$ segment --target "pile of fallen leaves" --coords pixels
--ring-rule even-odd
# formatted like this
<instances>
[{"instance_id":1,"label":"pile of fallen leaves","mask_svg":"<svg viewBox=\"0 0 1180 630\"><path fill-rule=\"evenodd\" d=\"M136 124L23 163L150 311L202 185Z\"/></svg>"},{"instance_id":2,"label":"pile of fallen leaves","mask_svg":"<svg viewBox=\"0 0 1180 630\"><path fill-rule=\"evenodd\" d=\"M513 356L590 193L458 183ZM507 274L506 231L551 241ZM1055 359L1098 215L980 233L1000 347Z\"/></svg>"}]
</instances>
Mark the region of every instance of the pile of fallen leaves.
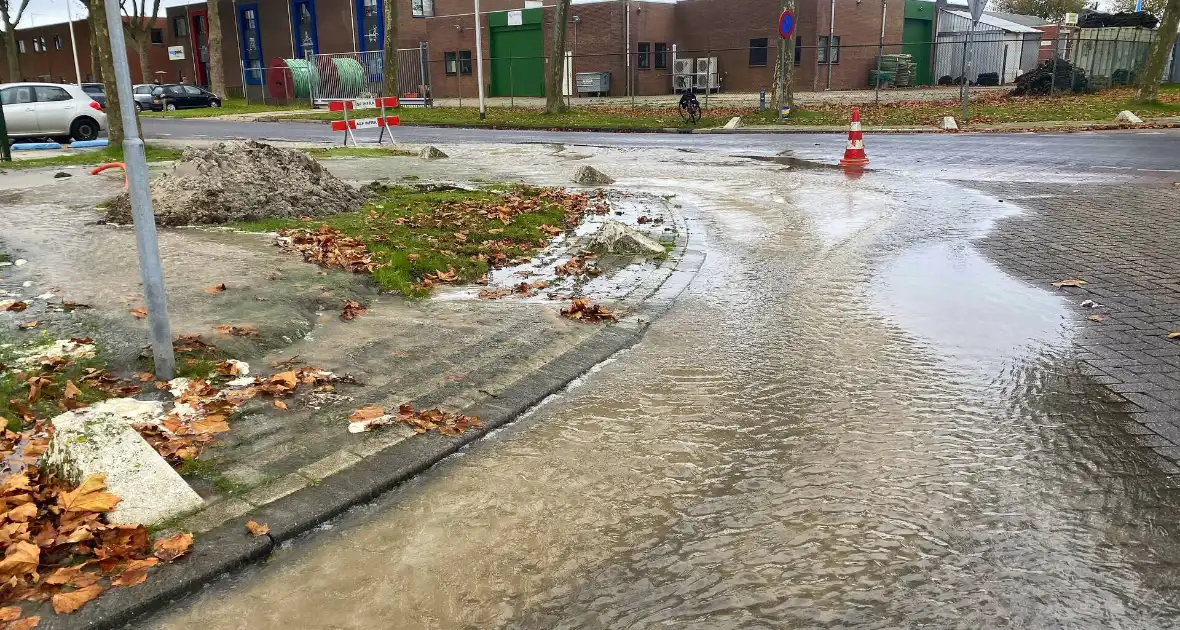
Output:
<instances>
[{"instance_id":1,"label":"pile of fallen leaves","mask_svg":"<svg viewBox=\"0 0 1180 630\"><path fill-rule=\"evenodd\" d=\"M7 605L23 601L41 602L49 600L58 614L72 613L110 588L134 586L146 581L148 569L162 562L170 562L188 552L193 542L192 534L182 534L151 543L147 529L140 525L105 523L101 517L115 508L121 499L106 491L105 475L92 475L72 489L31 465L24 469L10 474L0 484L0 497L4 511L0 516L0 580L0 603ZM0 607L0 620L11 623L5 628L33 628L39 621L39 616L18 620L21 611L15 606ZM14 440L13 434L6 432L4 440Z\"/></svg>"},{"instance_id":2,"label":"pile of fallen leaves","mask_svg":"<svg viewBox=\"0 0 1180 630\"><path fill-rule=\"evenodd\" d=\"M489 289L481 290L477 296L481 299L492 300L511 295L516 295L522 297L532 297L537 295L538 290L549 287L550 282L542 280L532 282L521 282L510 289L505 288Z\"/></svg>"},{"instance_id":3,"label":"pile of fallen leaves","mask_svg":"<svg viewBox=\"0 0 1180 630\"><path fill-rule=\"evenodd\" d=\"M425 433L431 431L450 436L457 436L472 428L480 427L480 422L477 417L448 413L437 409L417 411L409 404L402 404L396 415L387 414L383 407L373 406L357 409L349 417L349 432L354 433L366 432L377 426L399 422L411 426L416 433Z\"/></svg>"},{"instance_id":4,"label":"pile of fallen leaves","mask_svg":"<svg viewBox=\"0 0 1180 630\"><path fill-rule=\"evenodd\" d=\"M612 322L618 319L616 315L604 307L598 304L592 304L589 298L575 298L569 307L562 309L561 314L570 319L592 323L608 321Z\"/></svg>"},{"instance_id":5,"label":"pile of fallen leaves","mask_svg":"<svg viewBox=\"0 0 1180 630\"><path fill-rule=\"evenodd\" d=\"M338 230L327 225L322 225L314 231L296 229L282 231L276 243L285 248L292 248L300 252L306 261L326 267L336 267L355 273L371 273L375 268L371 254L361 239L345 236Z\"/></svg>"},{"instance_id":6,"label":"pile of fallen leaves","mask_svg":"<svg viewBox=\"0 0 1180 630\"><path fill-rule=\"evenodd\" d=\"M556 266L555 272L558 277L575 277L584 275L593 277L601 274L601 271L594 260L594 254L583 252L574 256L565 263Z\"/></svg>"}]
</instances>

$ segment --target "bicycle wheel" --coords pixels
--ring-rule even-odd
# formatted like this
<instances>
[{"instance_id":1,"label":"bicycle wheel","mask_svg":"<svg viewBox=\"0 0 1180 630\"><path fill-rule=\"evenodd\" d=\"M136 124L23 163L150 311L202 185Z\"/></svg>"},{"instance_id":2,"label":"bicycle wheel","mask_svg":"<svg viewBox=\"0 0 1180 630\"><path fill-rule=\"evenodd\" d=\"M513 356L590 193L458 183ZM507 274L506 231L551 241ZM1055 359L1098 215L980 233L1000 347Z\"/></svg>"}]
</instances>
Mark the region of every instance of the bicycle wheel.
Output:
<instances>
[{"instance_id":1,"label":"bicycle wheel","mask_svg":"<svg viewBox=\"0 0 1180 630\"><path fill-rule=\"evenodd\" d=\"M692 119L692 110L691 106L688 107L682 106L679 107L680 114L685 122L694 122Z\"/></svg>"},{"instance_id":2,"label":"bicycle wheel","mask_svg":"<svg viewBox=\"0 0 1180 630\"><path fill-rule=\"evenodd\" d=\"M695 125L700 120L701 116L701 110L700 106L694 104L689 107L688 110L690 117L690 122Z\"/></svg>"}]
</instances>

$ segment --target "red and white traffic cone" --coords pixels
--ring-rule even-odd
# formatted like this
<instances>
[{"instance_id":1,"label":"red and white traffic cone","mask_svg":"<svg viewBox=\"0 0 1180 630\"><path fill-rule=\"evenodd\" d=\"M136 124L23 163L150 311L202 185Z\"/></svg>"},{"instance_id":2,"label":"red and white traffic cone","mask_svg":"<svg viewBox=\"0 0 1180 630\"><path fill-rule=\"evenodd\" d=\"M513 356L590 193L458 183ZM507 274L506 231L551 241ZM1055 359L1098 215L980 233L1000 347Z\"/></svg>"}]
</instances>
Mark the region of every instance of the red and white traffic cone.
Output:
<instances>
[{"instance_id":1,"label":"red and white traffic cone","mask_svg":"<svg viewBox=\"0 0 1180 630\"><path fill-rule=\"evenodd\" d=\"M870 162L865 153L863 141L863 136L860 125L860 115L859 108L853 108L852 110L848 143L844 156L839 163L841 167L864 167Z\"/></svg>"}]
</instances>

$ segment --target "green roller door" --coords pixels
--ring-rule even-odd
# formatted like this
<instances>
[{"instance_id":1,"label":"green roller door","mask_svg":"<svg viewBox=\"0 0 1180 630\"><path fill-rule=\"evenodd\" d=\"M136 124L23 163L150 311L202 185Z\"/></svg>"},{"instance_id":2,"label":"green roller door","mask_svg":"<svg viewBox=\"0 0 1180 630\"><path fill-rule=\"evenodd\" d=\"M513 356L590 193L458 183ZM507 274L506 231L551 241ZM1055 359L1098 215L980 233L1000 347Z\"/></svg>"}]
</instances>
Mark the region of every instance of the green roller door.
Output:
<instances>
[{"instance_id":1,"label":"green roller door","mask_svg":"<svg viewBox=\"0 0 1180 630\"><path fill-rule=\"evenodd\" d=\"M491 75L489 93L494 96L544 96L545 59L542 9L526 9L517 11L491 12L488 17L490 36L489 46Z\"/></svg>"},{"instance_id":2,"label":"green roller door","mask_svg":"<svg viewBox=\"0 0 1180 630\"><path fill-rule=\"evenodd\" d=\"M914 85L932 85L934 81L932 66L932 54L934 37L933 26L936 7L934 2L922 0L906 0L904 4L904 18L902 38L902 53L911 55L916 68Z\"/></svg>"}]
</instances>

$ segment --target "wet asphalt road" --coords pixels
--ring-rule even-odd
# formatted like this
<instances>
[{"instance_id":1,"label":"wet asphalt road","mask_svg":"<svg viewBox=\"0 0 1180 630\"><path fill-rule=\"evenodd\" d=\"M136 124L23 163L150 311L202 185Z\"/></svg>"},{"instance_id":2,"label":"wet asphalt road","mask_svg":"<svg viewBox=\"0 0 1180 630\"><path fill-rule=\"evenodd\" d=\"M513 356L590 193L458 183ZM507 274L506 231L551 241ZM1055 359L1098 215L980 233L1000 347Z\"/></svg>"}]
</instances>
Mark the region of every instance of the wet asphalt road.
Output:
<instances>
[{"instance_id":1,"label":"wet asphalt road","mask_svg":"<svg viewBox=\"0 0 1180 630\"><path fill-rule=\"evenodd\" d=\"M1135 132L1085 132L1061 134L868 134L865 144L874 168L881 168L945 172L951 169L1010 169L1022 179L1039 174L1090 172L1140 175L1169 174L1180 176L1180 130L1152 130ZM531 143L586 145L631 149L650 148L680 149L739 154L774 155L786 150L803 159L833 162L841 156L846 140L842 134L675 134L473 130L400 126L394 132L395 140L412 144ZM291 122L279 123L152 119L144 121L144 132L149 138L184 139L246 138L295 141L340 142L339 134L329 132L326 123Z\"/></svg>"},{"instance_id":2,"label":"wet asphalt road","mask_svg":"<svg viewBox=\"0 0 1180 630\"><path fill-rule=\"evenodd\" d=\"M480 137L688 144L654 149L582 147L578 161L620 174L619 186L668 196L682 205L695 245L707 254L701 272L640 345L591 373L579 386L375 502L281 549L269 562L222 581L146 624L154 628L916 628L1170 628L1180 616L1180 501L1175 480L1153 471L1154 454L1127 439L1118 413L1070 359L1076 319L1062 294L1012 279L972 244L1018 211L1019 199L997 200L946 180L1038 176L1023 159L1066 145L1091 177L1142 149L1134 164L1176 159L1177 135L881 137L878 150L916 143L888 159L899 166L848 179L838 172L727 158L718 152L775 152L776 143L839 145L839 139L535 134ZM954 145L982 151L968 168L937 160ZM928 178L917 160L940 161L943 177ZM488 152L508 161L504 146Z\"/></svg>"}]
</instances>

